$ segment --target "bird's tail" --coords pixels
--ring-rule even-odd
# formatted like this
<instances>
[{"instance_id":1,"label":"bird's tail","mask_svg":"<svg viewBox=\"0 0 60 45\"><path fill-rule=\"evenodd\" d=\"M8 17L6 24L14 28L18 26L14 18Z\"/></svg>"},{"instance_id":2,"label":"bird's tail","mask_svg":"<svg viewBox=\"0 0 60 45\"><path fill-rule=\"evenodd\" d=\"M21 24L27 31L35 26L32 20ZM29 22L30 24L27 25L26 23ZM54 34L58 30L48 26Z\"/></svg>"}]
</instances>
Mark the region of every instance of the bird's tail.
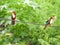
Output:
<instances>
[{"instance_id":1,"label":"bird's tail","mask_svg":"<svg viewBox=\"0 0 60 45\"><path fill-rule=\"evenodd\" d=\"M46 29L48 25L45 25L44 29Z\"/></svg>"},{"instance_id":2,"label":"bird's tail","mask_svg":"<svg viewBox=\"0 0 60 45\"><path fill-rule=\"evenodd\" d=\"M15 21L12 21L11 24L14 25L15 23Z\"/></svg>"}]
</instances>

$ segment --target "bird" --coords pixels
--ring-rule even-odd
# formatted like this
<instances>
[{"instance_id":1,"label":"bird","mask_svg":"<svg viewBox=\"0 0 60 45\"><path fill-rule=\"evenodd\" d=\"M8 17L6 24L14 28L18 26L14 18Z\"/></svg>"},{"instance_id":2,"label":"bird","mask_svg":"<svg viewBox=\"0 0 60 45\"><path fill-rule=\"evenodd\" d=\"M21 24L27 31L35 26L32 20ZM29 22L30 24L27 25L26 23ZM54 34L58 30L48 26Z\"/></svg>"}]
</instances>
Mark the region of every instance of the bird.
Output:
<instances>
[{"instance_id":1,"label":"bird","mask_svg":"<svg viewBox=\"0 0 60 45\"><path fill-rule=\"evenodd\" d=\"M15 25L16 16L16 12L14 11L10 11L11 15L11 24L14 25Z\"/></svg>"},{"instance_id":2,"label":"bird","mask_svg":"<svg viewBox=\"0 0 60 45\"><path fill-rule=\"evenodd\" d=\"M51 17L47 20L45 25L44 28L45 30L48 26L52 26L51 25L54 21L56 17L57 16L53 16Z\"/></svg>"}]
</instances>

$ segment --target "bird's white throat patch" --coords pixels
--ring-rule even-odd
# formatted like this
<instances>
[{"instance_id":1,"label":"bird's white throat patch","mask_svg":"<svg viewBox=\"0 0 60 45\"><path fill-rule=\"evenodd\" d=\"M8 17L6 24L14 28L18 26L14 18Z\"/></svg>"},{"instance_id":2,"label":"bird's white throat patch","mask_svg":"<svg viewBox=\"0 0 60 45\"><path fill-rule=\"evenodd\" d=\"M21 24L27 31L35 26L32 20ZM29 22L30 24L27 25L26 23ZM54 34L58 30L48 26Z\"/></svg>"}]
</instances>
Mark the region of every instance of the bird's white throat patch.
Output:
<instances>
[{"instance_id":1,"label":"bird's white throat patch","mask_svg":"<svg viewBox=\"0 0 60 45\"><path fill-rule=\"evenodd\" d=\"M13 12L12 14L13 18L15 18L15 14Z\"/></svg>"},{"instance_id":2,"label":"bird's white throat patch","mask_svg":"<svg viewBox=\"0 0 60 45\"><path fill-rule=\"evenodd\" d=\"M53 19L51 19L50 22L50 24L53 23Z\"/></svg>"}]
</instances>

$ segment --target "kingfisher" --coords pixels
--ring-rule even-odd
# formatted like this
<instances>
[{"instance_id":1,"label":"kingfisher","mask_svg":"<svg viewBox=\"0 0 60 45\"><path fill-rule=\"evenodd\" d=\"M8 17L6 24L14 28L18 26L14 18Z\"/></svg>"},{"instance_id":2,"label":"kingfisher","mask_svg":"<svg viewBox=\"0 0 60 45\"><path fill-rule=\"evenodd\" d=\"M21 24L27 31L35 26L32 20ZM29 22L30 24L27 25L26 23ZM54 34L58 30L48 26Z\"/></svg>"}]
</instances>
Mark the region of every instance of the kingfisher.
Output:
<instances>
[{"instance_id":1,"label":"kingfisher","mask_svg":"<svg viewBox=\"0 0 60 45\"><path fill-rule=\"evenodd\" d=\"M56 17L57 16L53 16L49 18L46 22L44 29L48 28L46 27L49 26L54 22L54 21Z\"/></svg>"},{"instance_id":2,"label":"kingfisher","mask_svg":"<svg viewBox=\"0 0 60 45\"><path fill-rule=\"evenodd\" d=\"M16 12L14 11L10 11L11 15L11 24L14 25L15 24L16 16Z\"/></svg>"}]
</instances>

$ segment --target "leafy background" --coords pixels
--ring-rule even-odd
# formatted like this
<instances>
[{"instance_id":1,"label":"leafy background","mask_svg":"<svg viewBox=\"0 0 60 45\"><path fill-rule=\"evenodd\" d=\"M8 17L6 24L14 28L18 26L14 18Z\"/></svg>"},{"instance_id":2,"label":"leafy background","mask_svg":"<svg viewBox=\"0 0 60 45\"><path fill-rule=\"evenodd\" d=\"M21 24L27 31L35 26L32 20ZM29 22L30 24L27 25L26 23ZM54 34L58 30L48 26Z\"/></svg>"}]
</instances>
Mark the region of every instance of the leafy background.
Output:
<instances>
[{"instance_id":1,"label":"leafy background","mask_svg":"<svg viewBox=\"0 0 60 45\"><path fill-rule=\"evenodd\" d=\"M17 23L13 26L14 25L9 25L7 28L5 25L4 29L1 31L0 32L0 45L60 45L60 26L59 28L60 24L60 0L0 0L0 18L3 18L10 19L11 14L8 13L8 11L13 10L17 13L16 14L17 20L19 20L19 22L15 22ZM43 25L48 18L54 15L55 15L57 17L55 21L52 25L54 27L48 27L44 30L43 28L45 27ZM0 23L4 22L5 24L6 25L7 23L11 23L10 22L9 20L0 20ZM24 23L27 22L29 23Z\"/></svg>"}]
</instances>

